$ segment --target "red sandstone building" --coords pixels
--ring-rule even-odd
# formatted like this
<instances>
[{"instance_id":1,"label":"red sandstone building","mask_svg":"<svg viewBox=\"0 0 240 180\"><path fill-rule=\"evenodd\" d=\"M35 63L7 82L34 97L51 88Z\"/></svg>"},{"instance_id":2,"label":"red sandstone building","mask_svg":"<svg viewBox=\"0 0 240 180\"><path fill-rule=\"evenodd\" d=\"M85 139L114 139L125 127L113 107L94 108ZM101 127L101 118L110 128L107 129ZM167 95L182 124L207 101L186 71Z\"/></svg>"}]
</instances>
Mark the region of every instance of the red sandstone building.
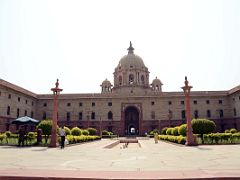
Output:
<instances>
[{"instance_id":1,"label":"red sandstone building","mask_svg":"<svg viewBox=\"0 0 240 180\"><path fill-rule=\"evenodd\" d=\"M114 72L114 79L113 86L107 79L101 83L101 93L92 94L60 94L59 100L58 124L72 127L77 126L81 128L93 127L99 129L111 131L120 135L126 135L131 133L131 129L134 129L134 133L138 135L143 135L147 132L155 128L160 129L185 123L185 105L183 92L166 92L162 91L162 82L156 78L149 84L149 72L142 59L138 56L134 54L134 49L130 43L127 55L123 56L120 60ZM46 119L51 119L53 106L53 94L36 94L4 80L0 79L0 132L7 130L15 131L18 127L11 124L12 120L22 116L29 116L39 120ZM229 128L235 128L240 130L240 85L227 91L191 91L191 114L193 118L207 118L215 121L217 125L217 131L223 131ZM184 82L179 82L180 88ZM59 85L64 89L64 84Z\"/></svg>"}]
</instances>

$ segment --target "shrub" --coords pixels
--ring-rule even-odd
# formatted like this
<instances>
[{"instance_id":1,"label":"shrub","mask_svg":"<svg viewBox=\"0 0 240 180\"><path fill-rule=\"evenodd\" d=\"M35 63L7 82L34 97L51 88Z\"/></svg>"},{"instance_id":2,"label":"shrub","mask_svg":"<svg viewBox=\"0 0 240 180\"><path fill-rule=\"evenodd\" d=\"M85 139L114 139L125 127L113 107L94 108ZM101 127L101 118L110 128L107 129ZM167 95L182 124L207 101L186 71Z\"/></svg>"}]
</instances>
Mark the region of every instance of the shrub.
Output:
<instances>
[{"instance_id":1,"label":"shrub","mask_svg":"<svg viewBox=\"0 0 240 180\"><path fill-rule=\"evenodd\" d=\"M82 134L81 129L77 127L75 127L71 129L71 135L76 136L81 136Z\"/></svg>"},{"instance_id":2,"label":"shrub","mask_svg":"<svg viewBox=\"0 0 240 180\"><path fill-rule=\"evenodd\" d=\"M172 135L177 136L179 135L178 131L179 127L177 126L178 127L174 127L172 130Z\"/></svg>"},{"instance_id":3,"label":"shrub","mask_svg":"<svg viewBox=\"0 0 240 180\"><path fill-rule=\"evenodd\" d=\"M194 135L195 134L207 134L211 133L215 130L216 126L216 125L213 121L206 119L193 119L191 123L192 125Z\"/></svg>"},{"instance_id":4,"label":"shrub","mask_svg":"<svg viewBox=\"0 0 240 180\"><path fill-rule=\"evenodd\" d=\"M168 128L166 131L167 136L168 135L172 135L172 129L174 128Z\"/></svg>"},{"instance_id":5,"label":"shrub","mask_svg":"<svg viewBox=\"0 0 240 180\"><path fill-rule=\"evenodd\" d=\"M82 130L82 135L88 136L89 135L89 131L87 130Z\"/></svg>"},{"instance_id":6,"label":"shrub","mask_svg":"<svg viewBox=\"0 0 240 180\"><path fill-rule=\"evenodd\" d=\"M89 131L89 135L96 135L97 134L97 130L94 128L88 128L87 130Z\"/></svg>"},{"instance_id":7,"label":"shrub","mask_svg":"<svg viewBox=\"0 0 240 180\"><path fill-rule=\"evenodd\" d=\"M50 133L51 135L52 124L52 120L42 120L37 127L37 129L42 129L42 133L45 137L45 143L47 143Z\"/></svg>"},{"instance_id":8,"label":"shrub","mask_svg":"<svg viewBox=\"0 0 240 180\"><path fill-rule=\"evenodd\" d=\"M71 131L70 128L64 126L65 134L67 135L71 135Z\"/></svg>"},{"instance_id":9,"label":"shrub","mask_svg":"<svg viewBox=\"0 0 240 180\"><path fill-rule=\"evenodd\" d=\"M27 138L30 142L35 139L35 133L33 132L28 132L27 137Z\"/></svg>"},{"instance_id":10,"label":"shrub","mask_svg":"<svg viewBox=\"0 0 240 180\"><path fill-rule=\"evenodd\" d=\"M230 130L225 130L225 133L230 133Z\"/></svg>"},{"instance_id":11,"label":"shrub","mask_svg":"<svg viewBox=\"0 0 240 180\"><path fill-rule=\"evenodd\" d=\"M162 136L163 135L166 135L166 130L167 132L168 127L164 127L161 131Z\"/></svg>"},{"instance_id":12,"label":"shrub","mask_svg":"<svg viewBox=\"0 0 240 180\"><path fill-rule=\"evenodd\" d=\"M107 130L103 130L102 133L102 135L106 136L110 134L109 133Z\"/></svg>"},{"instance_id":13,"label":"shrub","mask_svg":"<svg viewBox=\"0 0 240 180\"><path fill-rule=\"evenodd\" d=\"M231 128L233 129L230 129L230 133L235 134L233 133L237 133L237 130L235 128Z\"/></svg>"},{"instance_id":14,"label":"shrub","mask_svg":"<svg viewBox=\"0 0 240 180\"><path fill-rule=\"evenodd\" d=\"M0 134L0 141L2 142L5 137L5 134Z\"/></svg>"},{"instance_id":15,"label":"shrub","mask_svg":"<svg viewBox=\"0 0 240 180\"><path fill-rule=\"evenodd\" d=\"M178 129L178 134L184 136L186 136L187 129L187 125L186 124L182 124Z\"/></svg>"}]
</instances>

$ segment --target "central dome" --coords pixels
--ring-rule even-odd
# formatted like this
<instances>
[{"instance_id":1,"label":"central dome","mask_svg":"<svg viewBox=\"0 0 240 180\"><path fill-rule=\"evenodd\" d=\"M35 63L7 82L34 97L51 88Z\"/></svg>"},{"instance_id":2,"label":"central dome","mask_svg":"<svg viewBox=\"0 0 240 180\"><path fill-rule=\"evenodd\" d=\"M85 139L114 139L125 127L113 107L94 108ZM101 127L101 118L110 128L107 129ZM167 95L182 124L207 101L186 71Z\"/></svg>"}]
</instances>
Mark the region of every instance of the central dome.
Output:
<instances>
[{"instance_id":1,"label":"central dome","mask_svg":"<svg viewBox=\"0 0 240 180\"><path fill-rule=\"evenodd\" d=\"M129 69L144 69L146 68L144 63L141 57L137 55L135 55L133 51L135 49L132 47L132 43L130 41L130 47L128 49L128 54L124 56L121 58L117 67L117 68L122 69L120 68Z\"/></svg>"}]
</instances>

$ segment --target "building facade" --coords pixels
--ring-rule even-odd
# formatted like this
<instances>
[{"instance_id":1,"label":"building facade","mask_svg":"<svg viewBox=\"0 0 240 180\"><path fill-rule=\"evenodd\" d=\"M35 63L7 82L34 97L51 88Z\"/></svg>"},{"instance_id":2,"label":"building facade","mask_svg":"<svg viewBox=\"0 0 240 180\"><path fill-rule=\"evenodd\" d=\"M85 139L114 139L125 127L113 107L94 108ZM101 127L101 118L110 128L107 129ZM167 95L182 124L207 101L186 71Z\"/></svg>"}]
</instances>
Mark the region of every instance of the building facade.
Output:
<instances>
[{"instance_id":1,"label":"building facade","mask_svg":"<svg viewBox=\"0 0 240 180\"><path fill-rule=\"evenodd\" d=\"M105 130L111 131L122 136L133 133L137 135L143 135L151 130L179 125L185 122L185 105L183 92L166 92L162 91L162 83L157 77L150 84L149 77L149 72L142 59L134 53L134 49L131 43L128 49L128 54L122 57L114 71L114 76L113 85L107 79L102 82L101 87L101 93L92 94L60 94L59 101L58 124L73 127L77 126L82 128L95 127L98 131ZM4 80L0 79L0 132L8 130L15 131L19 128L11 123L13 119L24 116L29 116L39 120L48 119L52 119L53 101L53 94L36 94ZM217 125L217 131L221 132L229 128L235 128L240 130L240 85L230 90L222 91L191 91L191 102L192 118L207 118L215 121Z\"/></svg>"}]
</instances>

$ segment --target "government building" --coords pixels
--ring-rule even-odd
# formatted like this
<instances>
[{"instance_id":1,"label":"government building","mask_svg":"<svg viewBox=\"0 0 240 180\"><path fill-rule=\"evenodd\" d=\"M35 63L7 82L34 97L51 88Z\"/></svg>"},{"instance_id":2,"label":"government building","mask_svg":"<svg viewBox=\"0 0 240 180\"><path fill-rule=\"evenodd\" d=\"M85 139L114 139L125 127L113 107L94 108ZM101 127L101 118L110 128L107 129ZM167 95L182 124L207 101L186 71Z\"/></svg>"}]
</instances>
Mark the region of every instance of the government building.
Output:
<instances>
[{"instance_id":1,"label":"government building","mask_svg":"<svg viewBox=\"0 0 240 180\"><path fill-rule=\"evenodd\" d=\"M128 49L128 54L122 57L114 70L113 84L107 79L102 82L100 93L78 94L60 94L59 99L58 124L70 127L77 127L84 128L93 127L99 130L107 130L119 135L124 136L133 133L136 135L143 135L153 129L161 129L164 127L172 127L186 122L185 109L185 100L183 91L173 92L164 92L162 89L163 84L160 79L156 78L150 82L149 77L149 71L141 57L135 54L131 43ZM53 94L37 94L1 79L0 80L0 133L9 130L13 132L18 130L19 126L10 123L18 117L27 116L40 120L47 119L52 119L53 103ZM191 106L191 114L193 118L206 118L215 121L217 127L216 131L222 132L226 129L233 128L240 130L240 85L229 90L223 91L192 91L190 96ZM60 82L60 87L64 89L64 87ZM178 83L183 86L183 81Z\"/></svg>"}]
</instances>

